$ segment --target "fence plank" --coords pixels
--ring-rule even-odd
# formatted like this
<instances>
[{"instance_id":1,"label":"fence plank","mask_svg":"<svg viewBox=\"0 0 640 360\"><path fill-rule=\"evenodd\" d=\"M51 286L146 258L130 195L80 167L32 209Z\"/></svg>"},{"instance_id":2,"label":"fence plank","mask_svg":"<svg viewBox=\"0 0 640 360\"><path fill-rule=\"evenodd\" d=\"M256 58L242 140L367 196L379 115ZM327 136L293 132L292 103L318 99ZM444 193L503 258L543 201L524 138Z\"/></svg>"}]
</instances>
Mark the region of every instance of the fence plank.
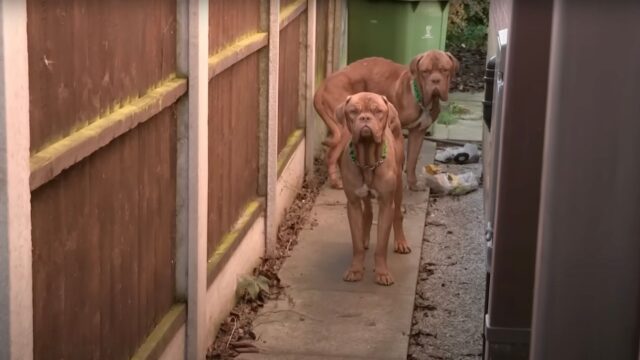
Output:
<instances>
[{"instance_id":1,"label":"fence plank","mask_svg":"<svg viewBox=\"0 0 640 360\"><path fill-rule=\"evenodd\" d=\"M279 17L279 26L280 30L286 27L293 21L298 18L301 13L306 9L307 4L307 0L298 0L294 1L285 1L281 6L281 11Z\"/></svg>"},{"instance_id":2,"label":"fence plank","mask_svg":"<svg viewBox=\"0 0 640 360\"><path fill-rule=\"evenodd\" d=\"M92 122L118 103L137 97L176 72L175 29L176 23L175 14L176 0L138 0L134 2L118 0L104 1L78 0L60 1L27 1L28 23L27 22L29 57L29 82L31 90L30 110L31 122L31 152L37 152L51 142L66 136L76 129Z\"/></svg>"},{"instance_id":3,"label":"fence plank","mask_svg":"<svg viewBox=\"0 0 640 360\"><path fill-rule=\"evenodd\" d=\"M246 36L258 32L260 19L260 0L210 0L209 38L210 54L215 53L224 48L228 45L239 40Z\"/></svg>"},{"instance_id":4,"label":"fence plank","mask_svg":"<svg viewBox=\"0 0 640 360\"><path fill-rule=\"evenodd\" d=\"M255 81L259 77L258 54L254 53L217 76L209 83L209 186L212 190L209 194L208 227L208 255L212 254L225 233L229 231L248 202L255 198L258 189L259 137L258 133L259 115L259 82Z\"/></svg>"},{"instance_id":5,"label":"fence plank","mask_svg":"<svg viewBox=\"0 0 640 360\"><path fill-rule=\"evenodd\" d=\"M302 24L302 17L299 16L280 32L279 47L280 54L279 59L279 69L289 69L289 71L279 71L278 94L279 101L278 116L278 153L284 148L290 135L299 127L299 102L300 100L299 93L301 89L299 67L301 56L300 31ZM292 72L290 69L296 69Z\"/></svg>"},{"instance_id":6,"label":"fence plank","mask_svg":"<svg viewBox=\"0 0 640 360\"><path fill-rule=\"evenodd\" d=\"M35 153L30 159L31 169L30 187L32 191L52 179L64 170L88 156L97 150L141 123L146 121L176 101L186 90L186 79L175 78L166 82L161 86L151 91L142 97L134 101L81 129Z\"/></svg>"},{"instance_id":7,"label":"fence plank","mask_svg":"<svg viewBox=\"0 0 640 360\"><path fill-rule=\"evenodd\" d=\"M153 119L125 134L32 193L33 245L35 354L40 358L128 358L172 305L175 293L173 256L175 227L175 168L175 111L173 107L161 112ZM150 257L156 262L152 267L146 262Z\"/></svg>"},{"instance_id":8,"label":"fence plank","mask_svg":"<svg viewBox=\"0 0 640 360\"><path fill-rule=\"evenodd\" d=\"M236 42L223 49L209 58L209 79L213 78L213 77L267 45L268 40L268 36L266 32L260 32L244 38Z\"/></svg>"}]
</instances>

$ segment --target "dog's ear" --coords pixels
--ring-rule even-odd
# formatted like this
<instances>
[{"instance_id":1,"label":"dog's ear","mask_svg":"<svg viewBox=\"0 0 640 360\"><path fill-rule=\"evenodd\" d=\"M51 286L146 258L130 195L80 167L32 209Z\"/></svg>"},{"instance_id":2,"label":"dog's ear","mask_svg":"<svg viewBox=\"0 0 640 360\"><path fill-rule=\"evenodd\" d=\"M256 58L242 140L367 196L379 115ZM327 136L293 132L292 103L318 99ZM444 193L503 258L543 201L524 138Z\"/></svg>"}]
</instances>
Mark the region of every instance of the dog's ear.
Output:
<instances>
[{"instance_id":1,"label":"dog's ear","mask_svg":"<svg viewBox=\"0 0 640 360\"><path fill-rule=\"evenodd\" d=\"M459 70L460 66L460 64L458 60L454 57L452 53L448 52L444 53L447 55L452 62L453 63L453 67L451 70L451 78L455 77L455 76Z\"/></svg>"},{"instance_id":2,"label":"dog's ear","mask_svg":"<svg viewBox=\"0 0 640 360\"><path fill-rule=\"evenodd\" d=\"M387 112L387 117L385 126L389 127L395 137L402 135L401 134L401 125L398 112L395 106L384 96L382 96L384 101L387 106L388 111Z\"/></svg>"},{"instance_id":3,"label":"dog's ear","mask_svg":"<svg viewBox=\"0 0 640 360\"><path fill-rule=\"evenodd\" d=\"M409 65L410 71L413 76L417 76L418 74L418 66L423 56L424 55L420 54L413 58Z\"/></svg>"},{"instance_id":4,"label":"dog's ear","mask_svg":"<svg viewBox=\"0 0 640 360\"><path fill-rule=\"evenodd\" d=\"M335 115L337 120L339 124L346 125L351 132L351 126L350 121L347 121L347 117L345 111L345 109L347 105L351 99L351 96L348 96L345 101L345 102L341 103L336 109L336 111Z\"/></svg>"}]
</instances>

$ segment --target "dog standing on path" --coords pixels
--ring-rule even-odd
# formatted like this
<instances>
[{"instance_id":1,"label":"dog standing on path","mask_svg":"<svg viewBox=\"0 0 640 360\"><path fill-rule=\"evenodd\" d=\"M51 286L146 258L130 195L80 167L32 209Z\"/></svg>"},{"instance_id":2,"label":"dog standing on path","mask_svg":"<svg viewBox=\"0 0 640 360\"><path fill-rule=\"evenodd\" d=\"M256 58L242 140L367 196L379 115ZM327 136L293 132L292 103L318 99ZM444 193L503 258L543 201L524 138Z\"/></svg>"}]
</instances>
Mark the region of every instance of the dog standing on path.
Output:
<instances>
[{"instance_id":1,"label":"dog standing on path","mask_svg":"<svg viewBox=\"0 0 640 360\"><path fill-rule=\"evenodd\" d=\"M403 193L402 170L404 161L403 140L398 113L393 104L383 96L374 93L363 92L347 97L345 101L337 107L335 116L349 131L343 135L350 141L342 153L339 163L348 204L347 211L353 246L353 256L351 265L342 278L346 281L359 281L363 278L364 270L365 251L368 247L373 216L371 199L376 198L379 205L379 214L375 255L375 274L377 283L383 285L391 285L394 281L387 265L388 243L392 224L394 229L394 248L396 252L406 254L411 252L403 231L403 215L401 209Z\"/></svg>"},{"instance_id":2,"label":"dog standing on path","mask_svg":"<svg viewBox=\"0 0 640 360\"><path fill-rule=\"evenodd\" d=\"M409 188L414 191L424 190L426 186L417 182L416 167L426 129L437 119L440 112L440 100L447 101L450 83L459 67L459 63L450 53L437 50L431 50L417 56L411 62L409 67L378 57L361 59L327 77L314 96L314 107L329 129L331 135L323 142L328 148L326 159L330 183L335 188L342 188L342 183L338 174L338 160L349 139L344 123L336 118L336 108L350 95L365 91L384 95L398 109L401 127L409 130L406 169Z\"/></svg>"}]
</instances>

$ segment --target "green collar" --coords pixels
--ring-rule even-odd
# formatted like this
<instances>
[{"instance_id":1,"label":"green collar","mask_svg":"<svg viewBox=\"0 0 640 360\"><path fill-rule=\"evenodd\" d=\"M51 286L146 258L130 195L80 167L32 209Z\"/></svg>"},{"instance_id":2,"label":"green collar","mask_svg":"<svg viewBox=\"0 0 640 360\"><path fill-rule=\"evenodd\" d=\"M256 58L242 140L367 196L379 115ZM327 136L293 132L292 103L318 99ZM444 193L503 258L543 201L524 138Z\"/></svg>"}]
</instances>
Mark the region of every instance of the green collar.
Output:
<instances>
[{"instance_id":1,"label":"green collar","mask_svg":"<svg viewBox=\"0 0 640 360\"><path fill-rule=\"evenodd\" d=\"M415 78L413 78L411 84L411 89L414 97L420 108L424 109L423 101L423 97L417 82Z\"/></svg>"},{"instance_id":2,"label":"green collar","mask_svg":"<svg viewBox=\"0 0 640 360\"><path fill-rule=\"evenodd\" d=\"M386 142L383 142L382 154L381 157L375 164L371 165L363 165L359 164L356 158L355 150L353 146L352 142L349 142L349 154L352 161L359 167L363 169L372 170L373 170L382 164L386 158L387 154L387 147Z\"/></svg>"}]
</instances>

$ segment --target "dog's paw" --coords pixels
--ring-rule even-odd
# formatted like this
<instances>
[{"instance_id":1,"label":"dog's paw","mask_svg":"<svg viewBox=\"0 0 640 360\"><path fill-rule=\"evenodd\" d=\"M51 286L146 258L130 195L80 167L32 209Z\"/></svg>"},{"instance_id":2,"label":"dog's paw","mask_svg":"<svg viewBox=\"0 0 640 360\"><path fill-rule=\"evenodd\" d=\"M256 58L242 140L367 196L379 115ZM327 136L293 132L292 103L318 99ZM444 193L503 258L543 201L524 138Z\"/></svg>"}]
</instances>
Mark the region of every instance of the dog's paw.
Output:
<instances>
[{"instance_id":1,"label":"dog's paw","mask_svg":"<svg viewBox=\"0 0 640 360\"><path fill-rule=\"evenodd\" d=\"M426 191L427 187L426 183L422 181L418 181L414 183L409 183L408 186L410 190L415 192Z\"/></svg>"},{"instance_id":2,"label":"dog's paw","mask_svg":"<svg viewBox=\"0 0 640 360\"><path fill-rule=\"evenodd\" d=\"M361 281L363 278L364 273L364 269L355 269L351 268L347 270L343 276L343 280L349 282L354 282Z\"/></svg>"},{"instance_id":3,"label":"dog's paw","mask_svg":"<svg viewBox=\"0 0 640 360\"><path fill-rule=\"evenodd\" d=\"M376 271L375 280L377 284L385 286L389 286L393 284L394 282L393 278L389 272L387 271L382 271L380 272Z\"/></svg>"},{"instance_id":4,"label":"dog's paw","mask_svg":"<svg viewBox=\"0 0 640 360\"><path fill-rule=\"evenodd\" d=\"M411 249L406 240L398 242L397 241L394 245L394 252L401 254L407 254L411 253Z\"/></svg>"},{"instance_id":5,"label":"dog's paw","mask_svg":"<svg viewBox=\"0 0 640 360\"><path fill-rule=\"evenodd\" d=\"M329 179L330 181L330 186L334 189L339 189L337 190L343 189L343 185L342 180L338 177L333 177Z\"/></svg>"}]
</instances>

